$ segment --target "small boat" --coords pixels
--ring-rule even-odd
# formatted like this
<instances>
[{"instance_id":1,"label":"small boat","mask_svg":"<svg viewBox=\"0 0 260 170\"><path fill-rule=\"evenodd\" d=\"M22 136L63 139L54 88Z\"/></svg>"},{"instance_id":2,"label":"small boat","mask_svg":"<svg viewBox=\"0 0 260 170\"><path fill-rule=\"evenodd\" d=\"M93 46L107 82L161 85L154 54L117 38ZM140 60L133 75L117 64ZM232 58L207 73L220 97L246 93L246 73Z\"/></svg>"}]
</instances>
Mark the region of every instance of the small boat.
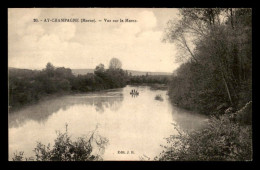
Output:
<instances>
[{"instance_id":1,"label":"small boat","mask_svg":"<svg viewBox=\"0 0 260 170\"><path fill-rule=\"evenodd\" d=\"M135 91L131 91L130 94L133 95L139 95L139 92Z\"/></svg>"},{"instance_id":2,"label":"small boat","mask_svg":"<svg viewBox=\"0 0 260 170\"><path fill-rule=\"evenodd\" d=\"M130 92L131 95L139 95L139 92Z\"/></svg>"}]
</instances>

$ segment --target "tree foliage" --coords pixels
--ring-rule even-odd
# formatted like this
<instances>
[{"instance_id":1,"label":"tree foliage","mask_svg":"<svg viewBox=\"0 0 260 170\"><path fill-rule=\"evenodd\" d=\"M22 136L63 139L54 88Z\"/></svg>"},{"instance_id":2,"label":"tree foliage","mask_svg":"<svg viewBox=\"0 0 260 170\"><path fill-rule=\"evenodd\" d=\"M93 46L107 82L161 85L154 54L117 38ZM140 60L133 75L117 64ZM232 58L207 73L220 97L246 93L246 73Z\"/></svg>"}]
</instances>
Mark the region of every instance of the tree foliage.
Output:
<instances>
[{"instance_id":1,"label":"tree foliage","mask_svg":"<svg viewBox=\"0 0 260 170\"><path fill-rule=\"evenodd\" d=\"M184 55L185 61L174 74L169 84L169 96L172 102L178 106L212 116L205 127L196 131L188 132L182 132L177 127L178 135L173 135L166 139L169 145L164 146L163 152L154 159L165 161L179 160L184 161L239 161L252 160L252 59L252 13L251 9L234 9L230 8L224 9L207 9L209 8L199 9L180 9L180 13L182 17L180 21L170 21L165 33L165 40L173 43L177 43ZM192 44L193 48L190 48Z\"/></svg>"},{"instance_id":2,"label":"tree foliage","mask_svg":"<svg viewBox=\"0 0 260 170\"><path fill-rule=\"evenodd\" d=\"M170 21L165 33L165 41L176 43L182 46L181 51L185 50L184 54L186 58L185 63L177 70L176 74L172 79L169 95L174 103L186 108L195 110L209 115L208 110L212 110L217 112L216 108L221 105L238 109L242 107L244 103L252 100L252 50L252 37L251 9L217 9L208 8L200 9L194 9L180 9L180 13L182 17L180 21ZM190 47L192 43L193 48Z\"/></svg>"},{"instance_id":3,"label":"tree foliage","mask_svg":"<svg viewBox=\"0 0 260 170\"><path fill-rule=\"evenodd\" d=\"M129 84L149 84L147 85L156 84L168 84L169 80L170 80L170 76L166 75L143 75L139 76L130 76L129 79Z\"/></svg>"},{"instance_id":4,"label":"tree foliage","mask_svg":"<svg viewBox=\"0 0 260 170\"><path fill-rule=\"evenodd\" d=\"M122 63L119 59L115 58L112 58L110 61L109 65L109 69L121 69L122 67Z\"/></svg>"},{"instance_id":5,"label":"tree foliage","mask_svg":"<svg viewBox=\"0 0 260 170\"><path fill-rule=\"evenodd\" d=\"M198 131L184 132L175 127L178 132L178 135L173 135L167 138L166 137L167 145L163 146L164 150L160 154L159 156L155 157L155 160L164 161L248 161L252 160L252 130L250 126L243 127L237 123L232 122L231 115L224 114L218 118L214 117L210 118L206 126Z\"/></svg>"},{"instance_id":6,"label":"tree foliage","mask_svg":"<svg viewBox=\"0 0 260 170\"><path fill-rule=\"evenodd\" d=\"M13 106L11 110L14 108L18 108L27 104L36 102L43 97L54 94L61 94L73 92L86 92L100 90L115 88L120 88L125 86L128 79L128 74L123 70L118 68L116 69L105 69L103 64L99 64L95 69L94 74L90 73L86 75L79 75L77 76L73 75L71 69L62 67L54 67L51 63L47 63L46 68L42 70L34 70L12 69L9 70L9 106Z\"/></svg>"}]
</instances>

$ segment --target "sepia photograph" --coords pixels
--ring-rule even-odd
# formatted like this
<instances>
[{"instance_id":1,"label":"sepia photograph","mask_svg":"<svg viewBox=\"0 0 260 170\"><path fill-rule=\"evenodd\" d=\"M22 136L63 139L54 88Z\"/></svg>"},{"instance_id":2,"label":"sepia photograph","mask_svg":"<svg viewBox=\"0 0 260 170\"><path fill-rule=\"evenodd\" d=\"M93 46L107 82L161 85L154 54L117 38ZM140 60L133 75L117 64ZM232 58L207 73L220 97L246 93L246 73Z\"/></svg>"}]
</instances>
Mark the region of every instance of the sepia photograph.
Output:
<instances>
[{"instance_id":1,"label":"sepia photograph","mask_svg":"<svg viewBox=\"0 0 260 170\"><path fill-rule=\"evenodd\" d=\"M252 8L102 8L8 8L8 149L8 161L14 161L253 161L252 120Z\"/></svg>"}]
</instances>

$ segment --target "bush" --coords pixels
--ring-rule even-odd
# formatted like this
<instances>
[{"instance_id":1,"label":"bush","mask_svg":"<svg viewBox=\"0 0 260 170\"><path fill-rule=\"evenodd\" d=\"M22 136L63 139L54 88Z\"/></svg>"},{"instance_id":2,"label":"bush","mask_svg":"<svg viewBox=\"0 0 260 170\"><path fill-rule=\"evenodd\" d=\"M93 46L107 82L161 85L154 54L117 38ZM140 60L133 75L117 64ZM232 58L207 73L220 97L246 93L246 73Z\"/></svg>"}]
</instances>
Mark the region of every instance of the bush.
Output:
<instances>
[{"instance_id":1,"label":"bush","mask_svg":"<svg viewBox=\"0 0 260 170\"><path fill-rule=\"evenodd\" d=\"M155 160L166 161L205 161L239 161L252 160L252 131L251 126L242 126L235 122L231 121L230 116L225 114L218 118L214 117L211 117L208 122L208 125L200 130L187 133L183 132L179 130L175 127L178 131L179 135L166 138L168 145L163 147L165 148L160 155L155 158Z\"/></svg>"},{"instance_id":2,"label":"bush","mask_svg":"<svg viewBox=\"0 0 260 170\"><path fill-rule=\"evenodd\" d=\"M156 95L155 98L155 100L163 101L163 99L161 95Z\"/></svg>"},{"instance_id":3,"label":"bush","mask_svg":"<svg viewBox=\"0 0 260 170\"><path fill-rule=\"evenodd\" d=\"M90 138L86 139L82 137L78 138L76 141L72 141L70 137L68 135L67 124L66 127L66 131L65 133L61 133L59 132L54 145L51 150L50 145L50 143L46 146L40 142L37 142L37 146L34 150L36 158L31 157L26 159L23 155L23 151L18 153L20 154L14 153L13 161L19 161L28 160L35 161L33 160L40 161L91 161L102 160L102 158L99 153L103 154L103 153L108 142L108 139L104 138L94 132L96 132L96 130L90 133ZM97 147L99 152L96 154L93 153L94 145L93 146L94 143Z\"/></svg>"}]
</instances>

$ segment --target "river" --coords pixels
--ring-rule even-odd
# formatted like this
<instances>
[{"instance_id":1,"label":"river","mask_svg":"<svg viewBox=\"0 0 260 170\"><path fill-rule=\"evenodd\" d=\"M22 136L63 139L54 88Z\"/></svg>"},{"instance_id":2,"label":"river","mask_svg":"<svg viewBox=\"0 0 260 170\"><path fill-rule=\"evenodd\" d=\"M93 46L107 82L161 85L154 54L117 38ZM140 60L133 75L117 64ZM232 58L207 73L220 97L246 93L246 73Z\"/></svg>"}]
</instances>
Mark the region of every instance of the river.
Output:
<instances>
[{"instance_id":1,"label":"river","mask_svg":"<svg viewBox=\"0 0 260 170\"><path fill-rule=\"evenodd\" d=\"M183 110L171 105L168 99L167 90L153 90L148 86L131 86L129 85L124 88L81 94L68 95L40 102L12 113L8 115L9 137L9 161L13 157L13 153L17 151L24 151L24 156L29 157L34 155L33 150L38 140L46 145L49 143L53 145L58 131L64 132L66 122L68 125L68 131L72 139L82 136L86 136L89 132L97 128L97 132L102 136L107 138L109 142L102 157L105 160L140 160L140 157L148 157L152 158L160 153L163 148L159 145L166 143L164 138L177 133L172 124L173 122L181 129L188 131L197 129L204 125L207 118L201 115ZM139 96L132 96L128 93L133 89L139 90ZM161 95L163 100L155 100L155 95ZM126 153L129 151L130 154L121 154L123 150Z\"/></svg>"}]
</instances>

